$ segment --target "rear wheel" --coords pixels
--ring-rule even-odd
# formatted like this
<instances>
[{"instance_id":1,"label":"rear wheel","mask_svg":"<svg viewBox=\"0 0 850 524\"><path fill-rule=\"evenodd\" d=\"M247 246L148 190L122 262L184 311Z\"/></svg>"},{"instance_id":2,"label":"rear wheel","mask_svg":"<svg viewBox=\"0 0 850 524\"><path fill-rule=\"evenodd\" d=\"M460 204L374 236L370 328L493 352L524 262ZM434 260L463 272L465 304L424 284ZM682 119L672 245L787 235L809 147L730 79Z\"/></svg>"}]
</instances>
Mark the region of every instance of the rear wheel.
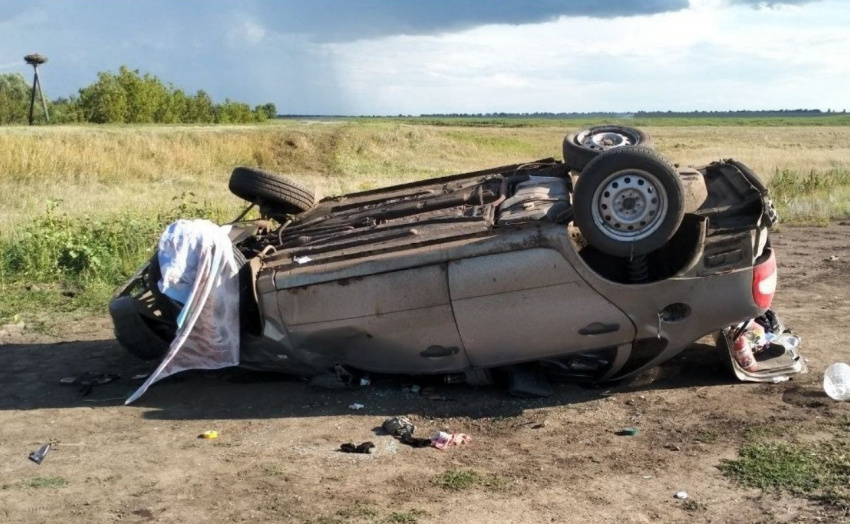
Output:
<instances>
[{"instance_id":1,"label":"rear wheel","mask_svg":"<svg viewBox=\"0 0 850 524\"><path fill-rule=\"evenodd\" d=\"M567 134L563 142L563 154L564 162L572 169L581 171L594 159L604 152L621 147L636 146L652 147L652 141L649 135L638 129L626 126L614 125L602 125L579 129Z\"/></svg>"},{"instance_id":2,"label":"rear wheel","mask_svg":"<svg viewBox=\"0 0 850 524\"><path fill-rule=\"evenodd\" d=\"M287 177L256 168L246 167L238 167L233 170L229 183L229 188L233 194L257 205L265 212L273 216L277 214L284 215L296 215L312 208L315 204L315 196L313 191L307 187Z\"/></svg>"},{"instance_id":3,"label":"rear wheel","mask_svg":"<svg viewBox=\"0 0 850 524\"><path fill-rule=\"evenodd\" d=\"M601 251L611 255L631 258L654 251L668 242L681 224L684 213L684 193L682 183L674 167L658 153L645 147L627 146L603 153L587 165L576 185L574 196L575 222L589 244Z\"/></svg>"}]
</instances>

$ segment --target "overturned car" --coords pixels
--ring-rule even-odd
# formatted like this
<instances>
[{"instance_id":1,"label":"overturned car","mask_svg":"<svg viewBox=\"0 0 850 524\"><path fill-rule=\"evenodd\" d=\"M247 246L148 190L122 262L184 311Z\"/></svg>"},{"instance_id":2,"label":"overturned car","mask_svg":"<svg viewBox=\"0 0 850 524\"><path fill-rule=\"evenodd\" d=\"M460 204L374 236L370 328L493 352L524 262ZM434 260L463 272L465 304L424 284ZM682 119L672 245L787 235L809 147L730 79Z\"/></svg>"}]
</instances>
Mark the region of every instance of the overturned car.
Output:
<instances>
[{"instance_id":1,"label":"overturned car","mask_svg":"<svg viewBox=\"0 0 850 524\"><path fill-rule=\"evenodd\" d=\"M564 139L564 161L549 159L455 175L314 201L313 191L288 178L252 168L235 168L229 189L261 210L262 220L234 222L230 237L240 270L241 366L311 377L354 373L443 374L475 384L491 383L494 372L506 371L515 389L539 391L542 372L592 381L619 380L668 360L701 337L714 334L736 376L746 381L778 381L806 370L795 343L769 309L775 291L777 266L769 231L777 218L766 187L746 165L730 159L695 168L675 167L654 150L646 133L623 126L598 126L571 133ZM117 340L130 352L144 359L162 358L174 338L181 305L160 291L157 255L117 292L110 305ZM771 342L760 345L761 353L744 355L739 340L752 319L767 315Z\"/></svg>"}]
</instances>

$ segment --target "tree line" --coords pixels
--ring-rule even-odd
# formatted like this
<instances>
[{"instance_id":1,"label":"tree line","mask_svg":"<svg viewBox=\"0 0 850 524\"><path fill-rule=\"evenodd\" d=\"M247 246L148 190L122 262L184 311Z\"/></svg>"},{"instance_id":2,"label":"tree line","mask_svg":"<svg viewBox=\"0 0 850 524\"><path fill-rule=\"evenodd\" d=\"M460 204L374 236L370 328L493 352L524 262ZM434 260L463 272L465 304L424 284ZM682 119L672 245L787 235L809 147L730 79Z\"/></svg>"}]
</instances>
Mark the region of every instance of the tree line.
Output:
<instances>
[{"instance_id":1,"label":"tree line","mask_svg":"<svg viewBox=\"0 0 850 524\"><path fill-rule=\"evenodd\" d=\"M100 72L96 82L80 89L78 95L57 98L48 102L51 123L154 123L177 124L184 123L227 124L260 122L276 117L276 106L272 103L257 105L252 109L248 104L228 99L221 103L214 103L210 96L202 89L191 95L169 83L165 83L156 76L121 66L117 73ZM30 101L31 86L20 73L0 74L0 124L26 124ZM38 107L36 113L37 121L43 122L41 111Z\"/></svg>"},{"instance_id":2,"label":"tree line","mask_svg":"<svg viewBox=\"0 0 850 524\"><path fill-rule=\"evenodd\" d=\"M800 109L715 111L648 111L626 112L549 112L515 113L500 112L484 113L461 113L421 114L420 117L439 118L499 118L568 119L572 118L581 119L599 119L603 118L614 119L633 118L637 119L646 118L722 118L733 117L742 118L765 117L806 117L829 116L840 114L846 114L846 110L839 110Z\"/></svg>"}]
</instances>

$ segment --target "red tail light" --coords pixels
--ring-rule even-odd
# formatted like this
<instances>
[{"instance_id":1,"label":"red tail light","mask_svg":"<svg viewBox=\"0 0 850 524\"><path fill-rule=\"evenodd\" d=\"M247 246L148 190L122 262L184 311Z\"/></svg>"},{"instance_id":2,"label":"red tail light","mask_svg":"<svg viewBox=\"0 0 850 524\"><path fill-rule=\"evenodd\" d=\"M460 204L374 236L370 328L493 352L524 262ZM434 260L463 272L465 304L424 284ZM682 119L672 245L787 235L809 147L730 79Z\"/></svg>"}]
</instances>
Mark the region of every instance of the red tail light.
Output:
<instances>
[{"instance_id":1,"label":"red tail light","mask_svg":"<svg viewBox=\"0 0 850 524\"><path fill-rule=\"evenodd\" d=\"M769 308L772 302L777 286L777 266L774 253L771 249L769 258L760 264L754 266L753 275L753 284L752 288L754 303L761 308Z\"/></svg>"}]
</instances>

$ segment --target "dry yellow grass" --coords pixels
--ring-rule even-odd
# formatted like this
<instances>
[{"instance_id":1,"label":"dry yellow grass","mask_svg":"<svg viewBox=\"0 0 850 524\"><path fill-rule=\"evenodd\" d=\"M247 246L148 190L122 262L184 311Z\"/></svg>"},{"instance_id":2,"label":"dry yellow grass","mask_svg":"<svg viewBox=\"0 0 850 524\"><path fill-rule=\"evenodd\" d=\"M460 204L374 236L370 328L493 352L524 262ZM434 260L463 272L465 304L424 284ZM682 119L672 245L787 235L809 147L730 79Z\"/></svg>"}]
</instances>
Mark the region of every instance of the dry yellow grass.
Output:
<instances>
[{"instance_id":1,"label":"dry yellow grass","mask_svg":"<svg viewBox=\"0 0 850 524\"><path fill-rule=\"evenodd\" d=\"M61 209L71 214L104 215L123 210L163 209L172 206L172 199L187 191L218 204L236 207L240 202L227 191L228 175L235 165L253 165L286 174L316 187L322 196L366 189L422 178L553 156L559 158L564 129L557 127L503 128L442 127L370 121L366 122L335 122L327 124L292 122L252 126L171 126L0 128L0 226L4 231L43 210L48 199L62 200ZM648 127L659 150L677 163L697 164L728 157L743 160L768 180L778 170L789 170L804 174L835 169L850 170L850 127Z\"/></svg>"}]
</instances>

